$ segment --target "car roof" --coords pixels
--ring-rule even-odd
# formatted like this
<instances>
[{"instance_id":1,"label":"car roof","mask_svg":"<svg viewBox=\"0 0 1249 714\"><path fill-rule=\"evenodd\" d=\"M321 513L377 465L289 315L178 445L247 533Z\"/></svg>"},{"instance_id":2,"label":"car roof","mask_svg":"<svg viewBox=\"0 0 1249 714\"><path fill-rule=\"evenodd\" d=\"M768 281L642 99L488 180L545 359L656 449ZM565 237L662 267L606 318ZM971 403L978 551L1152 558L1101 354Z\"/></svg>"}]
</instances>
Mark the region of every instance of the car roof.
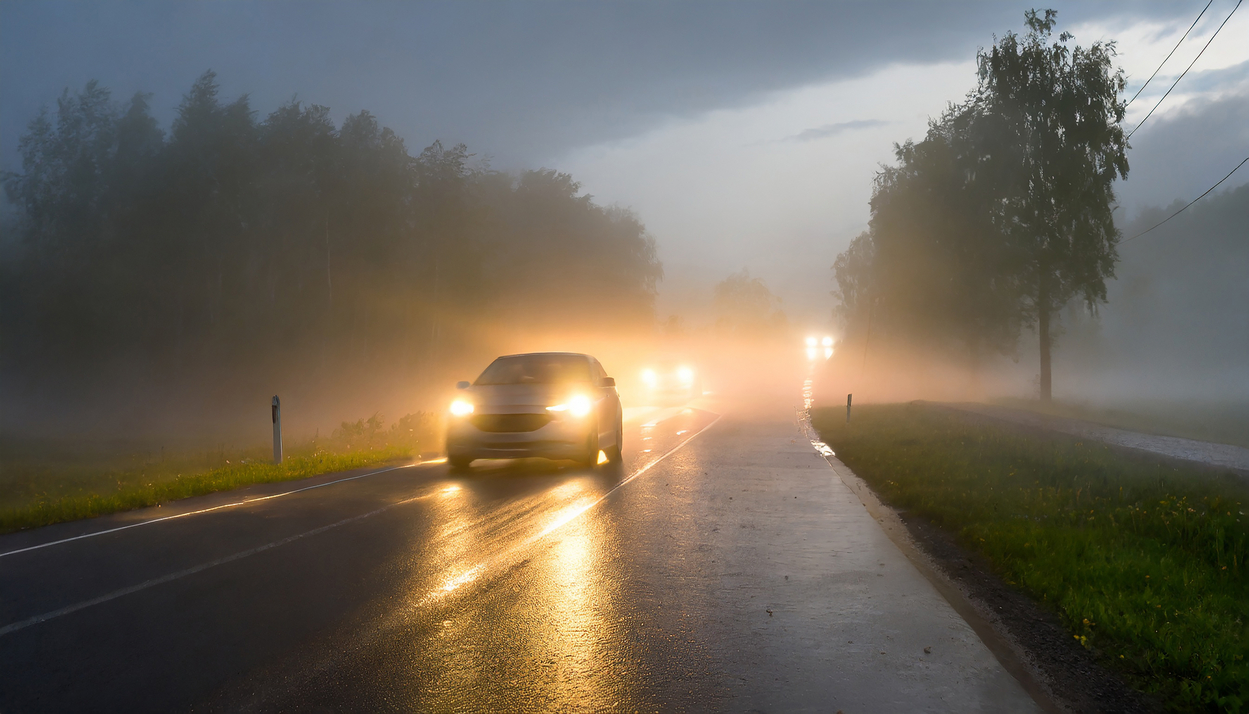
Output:
<instances>
[{"instance_id":1,"label":"car roof","mask_svg":"<svg viewBox=\"0 0 1249 714\"><path fill-rule=\"evenodd\" d=\"M593 359L590 355L582 353L551 351L553 352L542 352L520 353L500 356L500 358L547 356L571 356L580 357L588 359Z\"/></svg>"}]
</instances>

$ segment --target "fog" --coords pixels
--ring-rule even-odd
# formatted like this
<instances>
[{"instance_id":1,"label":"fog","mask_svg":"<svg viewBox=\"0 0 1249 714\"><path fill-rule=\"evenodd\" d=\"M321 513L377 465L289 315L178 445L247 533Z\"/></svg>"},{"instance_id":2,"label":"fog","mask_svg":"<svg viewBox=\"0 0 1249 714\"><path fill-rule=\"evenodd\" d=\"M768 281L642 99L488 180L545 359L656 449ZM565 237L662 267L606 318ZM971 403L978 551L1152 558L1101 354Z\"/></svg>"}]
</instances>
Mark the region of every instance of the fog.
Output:
<instances>
[{"instance_id":1,"label":"fog","mask_svg":"<svg viewBox=\"0 0 1249 714\"><path fill-rule=\"evenodd\" d=\"M345 420L442 412L457 380L473 378L498 354L551 350L592 352L617 376L627 405L645 402L637 375L662 354L695 364L720 408L793 409L808 368L820 375L818 401L954 400L1036 396L1037 332L1029 323L971 355L940 337L919 339L889 322L851 324L832 265L871 224L874 182L901 142L923 139L930 121L976 86L975 52L1008 30L1020 31L1023 6L798 4L781 13L766 5L511 6L499 14L451 3L423 7L324 5L290 28L291 4L123 4L110 14L81 4L5 3L0 151L7 186L0 228L0 432L70 438L249 443L265 438L270 396L281 395L285 424L295 439L328 433ZM1054 326L1054 397L1065 401L1111 404L1148 400L1242 402L1249 400L1249 167L1176 219L1122 247L1095 314L1077 299L1062 306ZM1116 182L1117 226L1127 238L1159 222L1227 173L1249 142L1249 53L1244 12L1131 143L1129 178ZM1131 95L1176 41L1195 11L1185 4L1060 5L1060 24L1082 42L1116 38ZM1231 9L1218 4L1128 114L1125 127L1139 122ZM803 341L812 335L836 337L834 357L807 361ZM135 34L160 38L116 49Z\"/></svg>"}]
</instances>

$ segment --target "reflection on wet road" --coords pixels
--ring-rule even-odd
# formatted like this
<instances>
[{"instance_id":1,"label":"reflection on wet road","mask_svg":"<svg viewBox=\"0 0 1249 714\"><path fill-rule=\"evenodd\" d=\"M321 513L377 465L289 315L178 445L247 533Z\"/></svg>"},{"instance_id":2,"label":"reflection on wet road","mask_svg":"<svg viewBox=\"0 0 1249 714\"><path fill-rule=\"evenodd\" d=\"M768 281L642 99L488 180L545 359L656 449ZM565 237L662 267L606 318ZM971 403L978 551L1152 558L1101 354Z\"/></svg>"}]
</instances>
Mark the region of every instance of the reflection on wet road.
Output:
<instances>
[{"instance_id":1,"label":"reflection on wet road","mask_svg":"<svg viewBox=\"0 0 1249 714\"><path fill-rule=\"evenodd\" d=\"M198 643L244 653L243 659L266 668L294 668L280 679L296 681L313 658L332 656L303 641L248 641L266 631L307 629L295 635L401 645L386 636L395 629L425 630L419 638L402 642L423 665L416 695L435 709L482 694L473 682L498 682L494 655L505 650L524 672L535 664L550 663L552 703L568 695L593 701L593 672L606 666L599 643L608 630L601 620L604 597L589 578L605 545L602 521L579 517L715 421L716 415L700 409L633 409L624 463L587 470L547 460L478 461L469 474L450 475L443 464L419 465L272 501L265 500L152 525L34 549L27 533L0 539L0 680L0 710L23 710L57 691L69 708L89 702L135 703L127 685L158 678L164 683L146 687L153 710L189 704L212 689L217 673L178 671L179 658L142 661L153 652L131 652L130 634L156 625L195 639L243 635L232 642ZM542 617L518 620L487 611L466 611L465 603L534 562L525 594ZM335 583L326 588L302 563L325 544L316 541L390 530L392 540L333 558ZM184 611L181 590L194 591L201 580L239 579L238 569L251 584L219 602L195 597L207 615ZM67 524L90 534L132 524L133 514L89 525ZM64 540L65 526L39 532L44 543ZM210 622L236 619L253 625L213 631ZM334 595L338 603L316 604L317 590ZM265 612L284 605L305 618ZM343 576L357 581L359 588L343 588ZM343 618L352 624L337 632L333 624ZM284 590L290 596L283 605L275 601ZM278 698L298 695L298 686Z\"/></svg>"},{"instance_id":2,"label":"reflection on wet road","mask_svg":"<svg viewBox=\"0 0 1249 714\"><path fill-rule=\"evenodd\" d=\"M627 412L624 463L587 470L542 460L476 463L469 474L450 475L444 464L424 464L342 482L324 476L325 487L296 491L288 483L256 488L252 494L286 495L31 550L24 548L133 523L152 514L137 513L0 537L0 711L86 710L317 711L683 710L1028 711L1031 703L967 627L899 553L789 419L718 415L718 405ZM177 505L187 511L238 503L241 494L226 494Z\"/></svg>"}]
</instances>

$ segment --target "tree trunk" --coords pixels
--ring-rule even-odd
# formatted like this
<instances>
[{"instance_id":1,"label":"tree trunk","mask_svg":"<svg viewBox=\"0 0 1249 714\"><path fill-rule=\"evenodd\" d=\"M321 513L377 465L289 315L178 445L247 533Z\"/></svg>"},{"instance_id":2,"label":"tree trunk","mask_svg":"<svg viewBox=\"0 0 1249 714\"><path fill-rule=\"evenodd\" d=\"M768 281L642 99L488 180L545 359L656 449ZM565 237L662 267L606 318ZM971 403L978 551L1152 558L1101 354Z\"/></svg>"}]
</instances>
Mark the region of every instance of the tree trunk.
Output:
<instances>
[{"instance_id":1,"label":"tree trunk","mask_svg":"<svg viewBox=\"0 0 1249 714\"><path fill-rule=\"evenodd\" d=\"M1040 371L1039 398L1042 403L1049 403L1052 397L1051 366L1051 338L1050 325L1051 313L1050 302L1047 287L1042 279L1038 294L1038 325L1040 352Z\"/></svg>"}]
</instances>

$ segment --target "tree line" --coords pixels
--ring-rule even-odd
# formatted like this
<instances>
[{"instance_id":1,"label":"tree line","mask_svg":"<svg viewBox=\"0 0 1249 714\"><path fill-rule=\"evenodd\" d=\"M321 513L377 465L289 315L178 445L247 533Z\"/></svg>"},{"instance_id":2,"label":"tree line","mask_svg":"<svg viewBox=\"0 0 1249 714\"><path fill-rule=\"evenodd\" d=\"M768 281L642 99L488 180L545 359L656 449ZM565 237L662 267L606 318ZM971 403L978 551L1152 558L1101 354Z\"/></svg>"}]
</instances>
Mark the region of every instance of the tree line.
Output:
<instances>
[{"instance_id":1,"label":"tree line","mask_svg":"<svg viewBox=\"0 0 1249 714\"><path fill-rule=\"evenodd\" d=\"M433 143L414 157L400 137L364 110L334 125L327 107L292 100L260 119L246 96L225 102L214 72L208 71L185 93L167 132L152 115L149 94L139 93L119 105L96 81L59 97L54 110L39 113L20 140L21 171L4 175L6 196L17 209L13 245L0 270L0 359L7 379L91 382L109 377L111 365L172 371L192 379L199 369L282 368L332 378L346 370L367 372L384 364L416 370L431 367L504 334L562 328L604 329L653 324L653 300L662 269L644 225L629 211L597 205L569 175L549 170L501 173L474 159L465 146Z\"/></svg>"},{"instance_id":2,"label":"tree line","mask_svg":"<svg viewBox=\"0 0 1249 714\"><path fill-rule=\"evenodd\" d=\"M883 167L874 180L869 229L855 239L833 264L839 317L851 340L885 339L965 354L973 366L991 354L1016 355L1021 329L1036 329L1040 344L1040 396L1047 401L1051 395L1051 353L1060 309L1075 299L1092 311L1106 300L1106 280L1114 276L1119 236L1113 220L1114 180L1127 175L1122 71L1114 67L1114 42L1071 47L1068 32L1052 40L1056 11L1026 12L1027 35L1007 33L990 48L977 52L978 87L932 122L924 139L895 146L896 164Z\"/></svg>"}]
</instances>

